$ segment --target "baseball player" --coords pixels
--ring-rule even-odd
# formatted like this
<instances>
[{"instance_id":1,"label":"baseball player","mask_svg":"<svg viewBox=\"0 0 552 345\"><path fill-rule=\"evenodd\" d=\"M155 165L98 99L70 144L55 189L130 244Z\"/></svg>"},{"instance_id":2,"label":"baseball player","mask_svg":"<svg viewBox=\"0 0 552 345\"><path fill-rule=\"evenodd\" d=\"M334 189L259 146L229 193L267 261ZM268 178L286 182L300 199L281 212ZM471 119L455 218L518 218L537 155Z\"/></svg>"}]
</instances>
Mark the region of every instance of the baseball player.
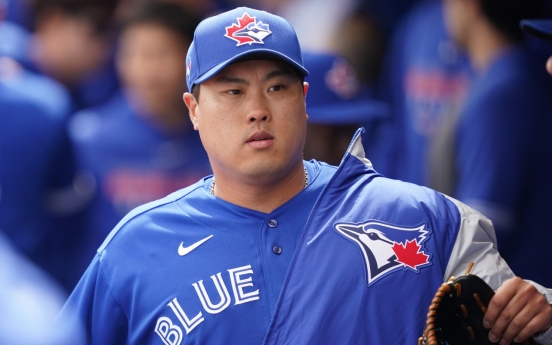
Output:
<instances>
[{"instance_id":1,"label":"baseball player","mask_svg":"<svg viewBox=\"0 0 552 345\"><path fill-rule=\"evenodd\" d=\"M80 232L71 241L73 249L73 260L66 264L67 274L73 277L73 288L108 233L130 210L144 203L158 199L176 190L194 183L201 177L211 172L209 162L198 135L192 128L180 95L186 90L183 81L187 72L183 64L197 21L177 4L156 3L146 7L127 20L121 31L116 60L123 87L109 102L77 113L69 122L70 134L80 169L89 173L97 185L97 191L80 215L83 222Z\"/></svg>"},{"instance_id":2,"label":"baseball player","mask_svg":"<svg viewBox=\"0 0 552 345\"><path fill-rule=\"evenodd\" d=\"M537 37L549 40L552 40L552 20L524 20L521 22L521 26L524 31ZM552 56L550 56L547 61L546 65L546 69L551 76L552 74Z\"/></svg>"},{"instance_id":3,"label":"baseball player","mask_svg":"<svg viewBox=\"0 0 552 345\"><path fill-rule=\"evenodd\" d=\"M424 327L426 310L437 287L451 276L462 274L471 260L477 262L472 272L484 278L497 292L488 309L486 320L492 340L504 343L525 339L539 331L538 339L551 344L552 292L516 277L497 253L494 231L488 219L464 205L432 190L385 178L375 172L364 155L357 131L339 167L301 159L307 123L305 100L308 84L301 82L308 73L303 66L300 47L293 29L286 20L262 11L241 7L204 20L197 28L186 59L188 88L193 92L183 95L192 121L209 156L214 174L161 200L139 207L127 215L108 236L65 306L76 309L88 332L88 344L405 344L415 342ZM61 328L73 315L63 311L56 325Z\"/></svg>"}]
</instances>

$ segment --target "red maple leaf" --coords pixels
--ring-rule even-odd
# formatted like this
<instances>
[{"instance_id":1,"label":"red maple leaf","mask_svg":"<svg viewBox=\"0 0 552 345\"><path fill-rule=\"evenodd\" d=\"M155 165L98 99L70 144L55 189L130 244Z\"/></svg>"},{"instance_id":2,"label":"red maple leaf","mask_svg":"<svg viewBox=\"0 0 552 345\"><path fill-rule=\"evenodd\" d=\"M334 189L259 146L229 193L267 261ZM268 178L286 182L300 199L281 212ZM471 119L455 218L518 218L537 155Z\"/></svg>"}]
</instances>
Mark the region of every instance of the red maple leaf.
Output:
<instances>
[{"instance_id":1,"label":"red maple leaf","mask_svg":"<svg viewBox=\"0 0 552 345\"><path fill-rule=\"evenodd\" d=\"M226 36L239 42L238 47L240 45L254 40L248 37L234 37L233 34L237 31L244 28L245 27L249 24L256 21L254 17L250 17L247 13L244 13L242 17L238 19L238 23L239 25L234 24L233 23L231 27L226 27Z\"/></svg>"},{"instance_id":2,"label":"red maple leaf","mask_svg":"<svg viewBox=\"0 0 552 345\"><path fill-rule=\"evenodd\" d=\"M421 246L418 244L416 239L410 241L406 240L406 246L401 243L394 243L392 248L397 256L397 261L402 263L405 265L415 269L417 266L428 263L429 255L425 254L424 252L420 252Z\"/></svg>"}]
</instances>

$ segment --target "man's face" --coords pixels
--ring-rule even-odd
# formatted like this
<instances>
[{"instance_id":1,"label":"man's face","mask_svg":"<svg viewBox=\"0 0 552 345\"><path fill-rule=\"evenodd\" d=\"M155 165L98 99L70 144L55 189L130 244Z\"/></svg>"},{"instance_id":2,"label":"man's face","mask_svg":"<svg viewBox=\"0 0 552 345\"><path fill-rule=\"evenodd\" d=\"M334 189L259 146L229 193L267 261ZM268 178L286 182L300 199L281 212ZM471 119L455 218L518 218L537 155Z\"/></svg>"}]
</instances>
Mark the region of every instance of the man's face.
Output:
<instances>
[{"instance_id":1,"label":"man's face","mask_svg":"<svg viewBox=\"0 0 552 345\"><path fill-rule=\"evenodd\" d=\"M305 142L307 118L305 106L306 83L302 85L298 76L288 64L264 60L252 60L231 64L212 78L201 84L199 102L190 93L185 94L184 99L190 110L190 115L195 129L199 131L200 137L207 152L215 175L227 179L246 181L250 183L260 183L275 182L286 177L293 168L302 163L302 153Z\"/></svg>"},{"instance_id":2,"label":"man's face","mask_svg":"<svg viewBox=\"0 0 552 345\"><path fill-rule=\"evenodd\" d=\"M552 75L552 56L550 56L547 62L546 67L547 70L550 75Z\"/></svg>"},{"instance_id":3,"label":"man's face","mask_svg":"<svg viewBox=\"0 0 552 345\"><path fill-rule=\"evenodd\" d=\"M77 85L86 75L100 67L107 61L109 54L109 47L107 35L95 33L92 23L83 17L68 14L62 11L53 10L41 16L37 23L36 35L39 43L39 53L35 58L41 69L47 74L70 87Z\"/></svg>"},{"instance_id":4,"label":"man's face","mask_svg":"<svg viewBox=\"0 0 552 345\"><path fill-rule=\"evenodd\" d=\"M126 88L130 92L133 99L145 111L151 113L164 113L169 108L178 108L181 104L181 96L185 89L185 80L186 72L184 63L187 49L189 44L185 44L176 33L159 25L151 24L136 24L126 29L120 39L120 47L117 54L117 68Z\"/></svg>"}]
</instances>

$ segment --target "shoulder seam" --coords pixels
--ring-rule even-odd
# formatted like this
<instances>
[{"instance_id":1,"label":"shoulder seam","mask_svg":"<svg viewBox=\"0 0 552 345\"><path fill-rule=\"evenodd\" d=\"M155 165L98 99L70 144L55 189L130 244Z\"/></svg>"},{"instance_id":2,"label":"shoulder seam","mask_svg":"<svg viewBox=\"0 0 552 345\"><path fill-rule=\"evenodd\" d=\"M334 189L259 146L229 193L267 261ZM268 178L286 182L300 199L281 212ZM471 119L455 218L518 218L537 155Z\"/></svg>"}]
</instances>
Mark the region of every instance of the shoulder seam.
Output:
<instances>
[{"instance_id":1,"label":"shoulder seam","mask_svg":"<svg viewBox=\"0 0 552 345\"><path fill-rule=\"evenodd\" d=\"M148 212L159 207L173 203L177 201L196 190L199 188L202 188L203 184L196 183L197 185L195 188L191 188L193 185L184 188L174 192L163 198L158 200L147 203L136 208L128 213L112 230L99 248L98 247L97 253L101 254L103 251L121 229L132 220L138 216ZM190 190L181 194L177 194L187 189L190 188ZM199 180L203 182L203 179ZM182 208L177 208L180 210Z\"/></svg>"},{"instance_id":2,"label":"shoulder seam","mask_svg":"<svg viewBox=\"0 0 552 345\"><path fill-rule=\"evenodd\" d=\"M106 284L108 288L109 293L118 307L122 312L126 319L127 323L127 333L125 336L125 340L128 340L128 328L129 318L126 312L117 299L112 290L110 282L103 268L101 259L102 257L101 253L99 253L99 268L100 274L102 274L106 282Z\"/></svg>"}]
</instances>

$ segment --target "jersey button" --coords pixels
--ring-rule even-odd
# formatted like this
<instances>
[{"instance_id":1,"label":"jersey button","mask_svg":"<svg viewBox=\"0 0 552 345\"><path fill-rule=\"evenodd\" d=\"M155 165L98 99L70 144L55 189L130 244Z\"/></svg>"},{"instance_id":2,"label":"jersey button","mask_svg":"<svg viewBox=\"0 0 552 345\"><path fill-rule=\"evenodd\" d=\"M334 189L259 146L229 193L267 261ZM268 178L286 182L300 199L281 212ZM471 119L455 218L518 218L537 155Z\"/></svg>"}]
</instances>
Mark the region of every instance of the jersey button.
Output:
<instances>
[{"instance_id":1,"label":"jersey button","mask_svg":"<svg viewBox=\"0 0 552 345\"><path fill-rule=\"evenodd\" d=\"M268 222L268 226L271 228L274 228L278 226L278 222L274 219L270 219Z\"/></svg>"},{"instance_id":2,"label":"jersey button","mask_svg":"<svg viewBox=\"0 0 552 345\"><path fill-rule=\"evenodd\" d=\"M272 250L274 254L279 255L282 253L282 248L280 246L276 246L276 245L272 247Z\"/></svg>"}]
</instances>

